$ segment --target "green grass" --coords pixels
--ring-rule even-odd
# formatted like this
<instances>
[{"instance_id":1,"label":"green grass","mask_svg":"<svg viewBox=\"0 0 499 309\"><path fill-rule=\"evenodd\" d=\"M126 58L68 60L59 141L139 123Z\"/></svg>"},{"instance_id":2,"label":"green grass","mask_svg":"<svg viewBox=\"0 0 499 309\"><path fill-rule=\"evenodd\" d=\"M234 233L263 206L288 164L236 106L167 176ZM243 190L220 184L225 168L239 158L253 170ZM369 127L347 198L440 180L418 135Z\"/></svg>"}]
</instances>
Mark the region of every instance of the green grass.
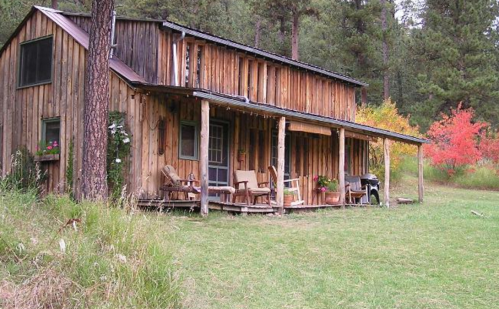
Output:
<instances>
[{"instance_id":1,"label":"green grass","mask_svg":"<svg viewBox=\"0 0 499 309\"><path fill-rule=\"evenodd\" d=\"M488 308L499 307L499 210L498 206L499 194L490 192L477 192L428 186L426 204L400 207L393 209L351 209L286 216L285 218L212 216L207 221L185 218L176 218L179 229L175 233L180 245L176 254L182 276L185 293L184 304L190 308ZM483 218L471 214L472 209L484 214Z\"/></svg>"},{"instance_id":2,"label":"green grass","mask_svg":"<svg viewBox=\"0 0 499 309\"><path fill-rule=\"evenodd\" d=\"M282 217L252 216L242 217L212 212L207 220L195 215L145 213L127 214L123 211L86 204L80 207L65 199L50 199L39 205L30 196L6 194L0 201L0 235L9 244L8 249L0 246L0 298L2 279L13 290L26 287L25 281L52 267L63 278L68 278L79 285L67 287L74 295L72 302L94 308L158 308L162 307L209 308L499 308L499 192L473 191L426 183L425 204L383 208L358 208L289 215ZM417 179L406 175L393 190L392 197L416 197ZM65 228L60 236L56 231L67 219L81 214L84 222L78 232ZM13 252L20 241L26 245L26 252L20 255L22 262L17 261ZM66 254L60 253L58 242L63 237L69 244ZM118 251L128 257L124 265L114 256ZM104 274L109 279L101 284L98 279ZM30 237L38 238L38 245L33 245ZM472 215L472 210L482 213L483 217Z\"/></svg>"}]
</instances>

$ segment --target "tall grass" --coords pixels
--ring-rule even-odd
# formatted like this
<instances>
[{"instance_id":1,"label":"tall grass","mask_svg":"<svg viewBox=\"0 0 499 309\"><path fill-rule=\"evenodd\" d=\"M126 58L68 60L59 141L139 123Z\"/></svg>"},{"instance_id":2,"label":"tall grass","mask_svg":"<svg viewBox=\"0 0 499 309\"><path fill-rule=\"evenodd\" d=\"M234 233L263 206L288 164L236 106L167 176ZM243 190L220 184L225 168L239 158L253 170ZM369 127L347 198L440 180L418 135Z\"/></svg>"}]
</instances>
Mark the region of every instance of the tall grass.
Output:
<instances>
[{"instance_id":1,"label":"tall grass","mask_svg":"<svg viewBox=\"0 0 499 309\"><path fill-rule=\"evenodd\" d=\"M0 187L0 308L176 308L180 306L178 280L172 264L172 241L163 233L156 233L156 230L168 230L169 226L159 216L146 218L142 215L94 203L77 204L67 197L58 197L50 196L38 202L34 189L25 193Z\"/></svg>"}]
</instances>

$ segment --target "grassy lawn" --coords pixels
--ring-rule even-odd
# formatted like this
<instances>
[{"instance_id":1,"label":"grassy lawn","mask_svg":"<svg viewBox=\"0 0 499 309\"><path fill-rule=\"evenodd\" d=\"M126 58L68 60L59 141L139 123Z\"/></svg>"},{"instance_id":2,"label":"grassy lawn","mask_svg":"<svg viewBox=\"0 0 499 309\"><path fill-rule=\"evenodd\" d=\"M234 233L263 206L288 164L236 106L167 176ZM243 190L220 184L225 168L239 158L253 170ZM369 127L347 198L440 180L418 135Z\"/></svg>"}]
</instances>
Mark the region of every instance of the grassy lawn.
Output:
<instances>
[{"instance_id":1,"label":"grassy lawn","mask_svg":"<svg viewBox=\"0 0 499 309\"><path fill-rule=\"evenodd\" d=\"M183 283L183 302L186 308L486 308L499 307L499 192L457 190L438 186L428 186L424 205L403 206L390 209L351 209L291 215L281 218L256 216L234 217L215 213L206 221L196 218L176 217L164 219L175 221L176 228L170 235L177 245L174 255ZM416 181L410 178L394 192L394 197L411 195L403 192ZM484 214L483 218L471 214L472 209Z\"/></svg>"},{"instance_id":2,"label":"grassy lawn","mask_svg":"<svg viewBox=\"0 0 499 309\"><path fill-rule=\"evenodd\" d=\"M0 308L16 308L14 300L23 300L24 308L39 308L32 304L47 308L377 308L499 308L499 192L471 191L428 184L425 204L385 208L360 208L288 215L282 218L262 216L235 216L213 212L206 221L195 214L190 215L131 212L88 204L78 205L65 198L37 202L33 196L0 192ZM406 177L393 192L392 196L414 197L416 179ZM71 226L61 229L69 218L82 218L76 231ZM64 239L67 247L64 253L60 248L60 239ZM483 213L484 218L471 214L471 210Z\"/></svg>"}]
</instances>

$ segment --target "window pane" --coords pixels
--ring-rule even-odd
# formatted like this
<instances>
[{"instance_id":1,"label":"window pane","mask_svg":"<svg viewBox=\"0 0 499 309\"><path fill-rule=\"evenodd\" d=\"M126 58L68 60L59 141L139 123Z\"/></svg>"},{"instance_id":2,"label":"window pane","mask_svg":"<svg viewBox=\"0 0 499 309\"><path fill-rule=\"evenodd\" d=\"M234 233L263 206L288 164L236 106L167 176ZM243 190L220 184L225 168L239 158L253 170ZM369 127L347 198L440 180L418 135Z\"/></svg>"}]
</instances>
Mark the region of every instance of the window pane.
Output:
<instances>
[{"instance_id":1,"label":"window pane","mask_svg":"<svg viewBox=\"0 0 499 309\"><path fill-rule=\"evenodd\" d=\"M36 81L36 52L37 48L36 45L30 44L25 44L22 49L22 76L21 80L23 85L35 83Z\"/></svg>"},{"instance_id":2,"label":"window pane","mask_svg":"<svg viewBox=\"0 0 499 309\"><path fill-rule=\"evenodd\" d=\"M56 141L59 143L60 123L59 121L53 121L49 122L46 122L45 127L45 142L47 142L47 143Z\"/></svg>"},{"instance_id":3,"label":"window pane","mask_svg":"<svg viewBox=\"0 0 499 309\"><path fill-rule=\"evenodd\" d=\"M23 44L21 46L20 80L20 86L25 86L50 81L51 77L52 63L52 37L47 39L45 39Z\"/></svg>"},{"instance_id":4,"label":"window pane","mask_svg":"<svg viewBox=\"0 0 499 309\"><path fill-rule=\"evenodd\" d=\"M195 144L195 126L191 125L183 124L181 126L181 154L182 156L193 157L196 155L195 150L196 145Z\"/></svg>"},{"instance_id":5,"label":"window pane","mask_svg":"<svg viewBox=\"0 0 499 309\"><path fill-rule=\"evenodd\" d=\"M39 40L38 53L38 59L37 78L37 82L50 81L51 77L52 61L52 38L40 41Z\"/></svg>"}]
</instances>

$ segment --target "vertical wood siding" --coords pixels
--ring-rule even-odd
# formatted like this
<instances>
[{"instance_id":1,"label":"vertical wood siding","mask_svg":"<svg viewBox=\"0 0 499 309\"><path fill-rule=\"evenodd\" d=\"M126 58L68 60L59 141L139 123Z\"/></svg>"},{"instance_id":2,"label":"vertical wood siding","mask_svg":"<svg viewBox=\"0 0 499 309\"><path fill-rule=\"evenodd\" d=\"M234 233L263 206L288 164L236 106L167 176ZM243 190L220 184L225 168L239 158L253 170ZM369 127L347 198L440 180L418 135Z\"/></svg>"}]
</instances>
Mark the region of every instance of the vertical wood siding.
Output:
<instances>
[{"instance_id":1,"label":"vertical wood siding","mask_svg":"<svg viewBox=\"0 0 499 309\"><path fill-rule=\"evenodd\" d=\"M74 141L74 177L73 181L75 189L79 188L81 177L82 160L84 75L87 55L86 50L64 31L40 12L36 12L14 39L0 58L0 73L2 77L0 81L0 162L3 177L10 171L12 154L18 149L24 146L34 154L42 137L42 119L60 117L60 160L55 162L43 163L42 167L47 173L46 190L52 192L63 192L67 187L66 174L69 157L69 144ZM19 46L22 42L49 35L53 36L53 54L52 83L18 89L16 77L18 73ZM110 109L126 112L131 127L135 129L135 120L134 105L132 97L135 93L129 86L114 73L110 73L112 87L111 92ZM135 171L131 171L130 175L135 175Z\"/></svg>"},{"instance_id":2,"label":"vertical wood siding","mask_svg":"<svg viewBox=\"0 0 499 309\"><path fill-rule=\"evenodd\" d=\"M137 170L141 171L141 176L135 177L138 181L134 187L135 192L143 198L155 198L161 195L159 188L165 181L161 173L161 168L167 164L174 166L177 170L181 178L186 178L192 173L199 180L199 161L180 159L178 155L179 149L179 125L182 120L200 123L200 101L187 99L180 97L150 95L143 97L142 107L144 116L141 124L134 132L134 147L141 151L137 156L132 153L132 164L140 164ZM210 109L210 120L224 120L230 124L229 157L229 169L230 185L233 185L232 180L234 170L238 169L247 170L255 168L259 182L269 181L268 167L271 161L271 143L272 131L277 127L274 119L246 113L212 105ZM314 175L325 175L332 178L338 178L338 135L326 136L295 132L286 132L290 134L291 150L290 163L291 169L291 177L300 179L301 191L306 204L324 204L324 196L315 192L316 184L313 180ZM359 175L367 172L366 160L368 143L364 141L348 138L346 142L350 149L348 162L351 162L350 174ZM166 119L166 146L163 154L159 156L158 122L162 119ZM247 150L246 160L241 162L237 161L239 148ZM250 145L250 134L254 134L254 145Z\"/></svg>"},{"instance_id":3,"label":"vertical wood siding","mask_svg":"<svg viewBox=\"0 0 499 309\"><path fill-rule=\"evenodd\" d=\"M355 121L356 103L354 86L339 80L325 77L318 74L249 55L228 48L191 37L187 37L177 44L178 75L181 87L202 88L225 94L247 96L251 101L344 120ZM149 82L165 85L174 85L173 76L172 42L180 37L180 33L160 29L161 23L125 20L118 20L116 26L117 56ZM80 16L68 16L77 24L88 32L89 26L89 18ZM187 74L186 63L188 57L190 61L189 75ZM198 49L201 58L198 63ZM195 82L199 79L199 85Z\"/></svg>"}]
</instances>

